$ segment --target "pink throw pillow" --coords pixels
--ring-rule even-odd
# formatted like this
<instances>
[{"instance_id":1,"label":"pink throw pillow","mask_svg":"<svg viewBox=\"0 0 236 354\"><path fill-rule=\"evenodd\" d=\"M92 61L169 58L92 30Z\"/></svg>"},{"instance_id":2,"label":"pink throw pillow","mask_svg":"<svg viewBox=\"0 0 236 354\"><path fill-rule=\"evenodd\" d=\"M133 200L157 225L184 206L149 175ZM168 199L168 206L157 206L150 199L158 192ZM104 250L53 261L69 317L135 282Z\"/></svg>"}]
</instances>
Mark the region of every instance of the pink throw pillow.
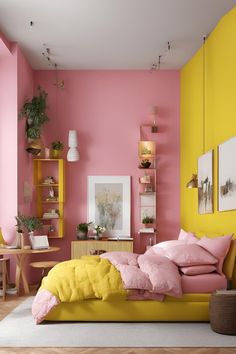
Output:
<instances>
[{"instance_id":1,"label":"pink throw pillow","mask_svg":"<svg viewBox=\"0 0 236 354\"><path fill-rule=\"evenodd\" d=\"M183 274L188 275L196 275L212 273L212 272L216 271L216 266L212 265L195 265L197 266L181 267L180 269Z\"/></svg>"},{"instance_id":2,"label":"pink throw pillow","mask_svg":"<svg viewBox=\"0 0 236 354\"><path fill-rule=\"evenodd\" d=\"M209 264L213 264L217 263L217 259L210 253L205 250L200 246L197 244L186 244L182 245L177 245L166 250L165 252L165 256L167 257L177 265L180 267L188 266L201 265Z\"/></svg>"},{"instance_id":3,"label":"pink throw pillow","mask_svg":"<svg viewBox=\"0 0 236 354\"><path fill-rule=\"evenodd\" d=\"M197 243L198 241L198 240L195 235L191 232L186 232L185 230L181 229L179 235L178 239L179 241L183 241L188 244L190 244Z\"/></svg>"},{"instance_id":4,"label":"pink throw pillow","mask_svg":"<svg viewBox=\"0 0 236 354\"><path fill-rule=\"evenodd\" d=\"M215 257L218 259L217 271L221 274L223 274L222 269L224 260L229 250L232 238L233 235L229 235L225 236L222 236L214 238L204 237L199 240L198 243L201 247L209 252Z\"/></svg>"}]
</instances>

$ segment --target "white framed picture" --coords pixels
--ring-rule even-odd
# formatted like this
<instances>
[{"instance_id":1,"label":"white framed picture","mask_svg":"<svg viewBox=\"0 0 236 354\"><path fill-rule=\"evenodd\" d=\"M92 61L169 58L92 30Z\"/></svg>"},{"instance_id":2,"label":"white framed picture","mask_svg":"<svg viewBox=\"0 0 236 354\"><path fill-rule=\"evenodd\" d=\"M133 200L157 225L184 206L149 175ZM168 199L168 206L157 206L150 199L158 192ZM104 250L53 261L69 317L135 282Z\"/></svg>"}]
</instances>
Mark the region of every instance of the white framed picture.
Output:
<instances>
[{"instance_id":1,"label":"white framed picture","mask_svg":"<svg viewBox=\"0 0 236 354\"><path fill-rule=\"evenodd\" d=\"M227 211L236 209L236 161L235 157L236 151L236 137L234 137L229 140L218 146L218 211Z\"/></svg>"},{"instance_id":2,"label":"white framed picture","mask_svg":"<svg viewBox=\"0 0 236 354\"><path fill-rule=\"evenodd\" d=\"M198 158L198 210L199 214L202 214L213 213L213 150L211 150L206 153L202 155Z\"/></svg>"},{"instance_id":3,"label":"white framed picture","mask_svg":"<svg viewBox=\"0 0 236 354\"><path fill-rule=\"evenodd\" d=\"M131 237L130 226L130 183L131 179L130 176L88 176L88 221L91 221L98 225L104 226L106 229L105 235L112 237Z\"/></svg>"}]
</instances>

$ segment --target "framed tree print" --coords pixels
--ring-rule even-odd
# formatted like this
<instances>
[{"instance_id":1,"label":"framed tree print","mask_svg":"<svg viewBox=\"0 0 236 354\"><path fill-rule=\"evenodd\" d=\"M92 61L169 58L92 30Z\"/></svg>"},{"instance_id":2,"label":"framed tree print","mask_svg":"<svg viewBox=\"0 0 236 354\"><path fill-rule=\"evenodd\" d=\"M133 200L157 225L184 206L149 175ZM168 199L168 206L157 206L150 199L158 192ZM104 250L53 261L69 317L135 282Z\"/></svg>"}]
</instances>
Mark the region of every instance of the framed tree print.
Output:
<instances>
[{"instance_id":1,"label":"framed tree print","mask_svg":"<svg viewBox=\"0 0 236 354\"><path fill-rule=\"evenodd\" d=\"M106 228L105 234L110 237L130 237L130 176L88 176L88 221L91 221Z\"/></svg>"},{"instance_id":2,"label":"framed tree print","mask_svg":"<svg viewBox=\"0 0 236 354\"><path fill-rule=\"evenodd\" d=\"M202 214L213 213L213 150L211 150L206 153L202 155L198 158L198 210L199 214Z\"/></svg>"}]
</instances>

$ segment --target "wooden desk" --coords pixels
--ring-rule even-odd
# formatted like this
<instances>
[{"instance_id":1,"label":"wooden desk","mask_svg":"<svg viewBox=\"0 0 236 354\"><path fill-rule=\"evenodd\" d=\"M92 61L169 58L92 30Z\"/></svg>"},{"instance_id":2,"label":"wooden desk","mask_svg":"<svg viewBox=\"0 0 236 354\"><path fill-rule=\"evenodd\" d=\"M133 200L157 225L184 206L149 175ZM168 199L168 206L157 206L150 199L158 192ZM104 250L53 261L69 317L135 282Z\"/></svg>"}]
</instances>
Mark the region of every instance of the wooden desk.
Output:
<instances>
[{"instance_id":1,"label":"wooden desk","mask_svg":"<svg viewBox=\"0 0 236 354\"><path fill-rule=\"evenodd\" d=\"M16 272L15 281L18 295L19 295L20 285L20 280L22 279L23 286L25 294L29 294L29 287L24 268L25 262L27 255L36 254L41 254L59 251L61 249L58 247L51 247L48 249L37 250L29 249L16 249L0 248L0 255L14 255L16 258Z\"/></svg>"}]
</instances>

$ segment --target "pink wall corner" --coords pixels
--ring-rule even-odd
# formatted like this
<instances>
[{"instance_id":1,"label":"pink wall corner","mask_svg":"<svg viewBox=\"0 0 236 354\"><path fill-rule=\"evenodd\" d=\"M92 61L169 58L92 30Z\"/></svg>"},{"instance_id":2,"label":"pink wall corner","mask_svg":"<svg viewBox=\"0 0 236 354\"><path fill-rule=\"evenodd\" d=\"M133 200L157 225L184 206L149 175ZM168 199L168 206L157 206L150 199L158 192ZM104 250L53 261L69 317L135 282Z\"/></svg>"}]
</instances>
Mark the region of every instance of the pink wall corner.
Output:
<instances>
[{"instance_id":1,"label":"pink wall corner","mask_svg":"<svg viewBox=\"0 0 236 354\"><path fill-rule=\"evenodd\" d=\"M65 81L65 88L56 92L54 84L56 80L55 71L34 71L35 88L40 84L48 93L50 122L45 125L45 140L48 145L55 139L61 139L67 145L68 131L75 128L78 132L79 148L81 158L78 163L66 163L65 237L60 240L51 240L51 244L61 246L59 258L64 259L70 258L70 242L76 237L75 228L78 223L87 220L87 175L132 175L132 221L131 226L134 239L134 251L139 252L144 252L146 240L142 239L137 234L140 227L138 203L138 156L139 124L150 123L149 113L152 106L156 105L159 109L157 124L158 124L158 134L154 135L157 145L158 164L157 179L157 201L158 241L177 238L179 227L179 85L179 71L159 71L151 74L147 71L58 71L58 78Z\"/></svg>"}]
</instances>

